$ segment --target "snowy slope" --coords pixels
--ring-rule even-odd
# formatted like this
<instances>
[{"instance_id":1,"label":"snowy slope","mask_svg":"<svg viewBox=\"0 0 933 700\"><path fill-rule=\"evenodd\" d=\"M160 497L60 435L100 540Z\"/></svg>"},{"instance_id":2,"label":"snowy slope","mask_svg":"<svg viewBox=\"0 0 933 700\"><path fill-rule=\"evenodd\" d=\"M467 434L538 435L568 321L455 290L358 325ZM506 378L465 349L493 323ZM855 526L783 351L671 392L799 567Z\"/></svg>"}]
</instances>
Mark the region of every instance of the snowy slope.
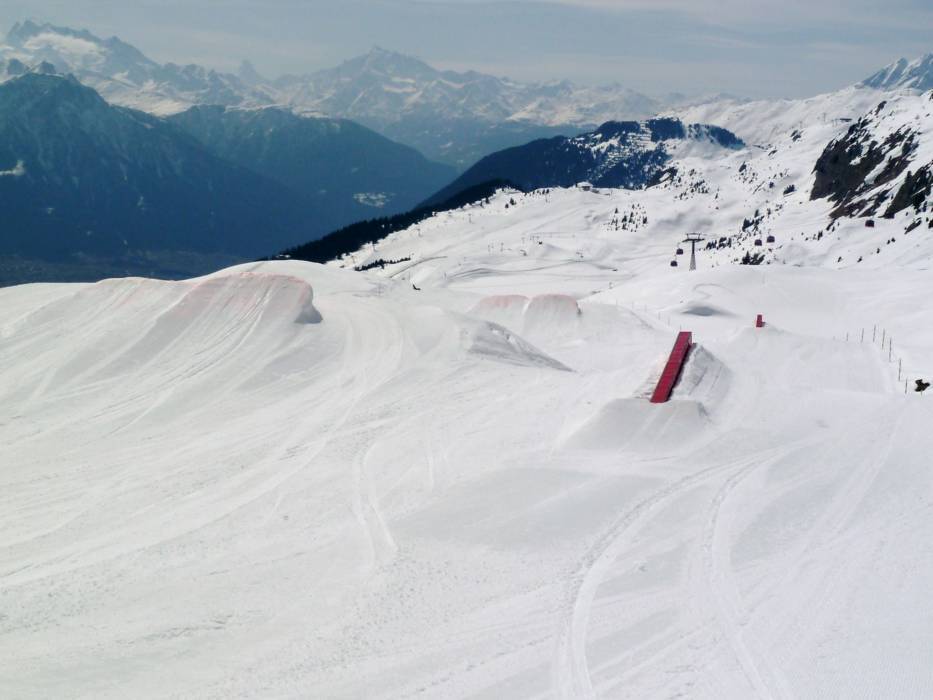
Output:
<instances>
[{"instance_id":1,"label":"snowy slope","mask_svg":"<svg viewBox=\"0 0 933 700\"><path fill-rule=\"evenodd\" d=\"M853 215L894 217L901 213L914 216L921 222L933 184L933 89L917 97L903 95L882 102L873 110L851 125L844 136L833 140L826 148L816 164L813 198L827 196L838 204L833 216Z\"/></svg>"},{"instance_id":2,"label":"snowy slope","mask_svg":"<svg viewBox=\"0 0 933 700\"><path fill-rule=\"evenodd\" d=\"M766 145L782 135L804 127L820 126L835 129L856 119L886 97L883 91L868 88L848 87L837 91L799 100L781 99L775 100L739 101L732 99L718 100L671 111L672 115L684 121L715 124L734 132L742 139L753 144Z\"/></svg>"},{"instance_id":3,"label":"snowy slope","mask_svg":"<svg viewBox=\"0 0 933 700\"><path fill-rule=\"evenodd\" d=\"M659 189L638 197L640 202L662 215L668 222L706 234L715 250L704 251L712 263L737 262L747 253L768 262L846 267L853 265L885 266L892 260L903 266L925 267L929 228L933 217L930 181L933 113L933 93L904 92L897 94L855 89L812 100L789 103L785 110L771 103L752 103L732 111L690 110L689 117L718 119L750 144L748 149L700 159L689 152L676 161ZM848 115L836 118L822 117L831 104L835 110L825 114ZM650 229L666 235L667 228Z\"/></svg>"},{"instance_id":4,"label":"snowy slope","mask_svg":"<svg viewBox=\"0 0 933 700\"><path fill-rule=\"evenodd\" d=\"M745 101L729 98L708 100L672 109L670 113L684 121L715 124L732 131L750 143L769 144L774 139L792 131L818 125L831 128L846 124L859 118L883 100L899 96L916 96L933 88L933 54L927 54L913 60L901 59L855 85L805 99L788 99Z\"/></svg>"},{"instance_id":5,"label":"snowy slope","mask_svg":"<svg viewBox=\"0 0 933 700\"><path fill-rule=\"evenodd\" d=\"M726 265L704 251L695 274L667 263L683 231L717 219L715 196L673 187L641 191L504 193L483 204L440 215L353 256L413 259L369 273L291 261L252 264L183 283L124 278L91 285L33 285L0 290L0 600L0 656L11 671L0 674L3 697L93 696L436 697L924 697L933 692L930 670L933 507L929 397L905 393L896 361L909 381L933 375L929 236L909 268L892 257L873 268ZM698 343L671 403L655 407L646 401L679 328L692 330ZM719 206L745 191L722 183ZM764 313L768 328L751 328L755 313Z\"/></svg>"}]
</instances>

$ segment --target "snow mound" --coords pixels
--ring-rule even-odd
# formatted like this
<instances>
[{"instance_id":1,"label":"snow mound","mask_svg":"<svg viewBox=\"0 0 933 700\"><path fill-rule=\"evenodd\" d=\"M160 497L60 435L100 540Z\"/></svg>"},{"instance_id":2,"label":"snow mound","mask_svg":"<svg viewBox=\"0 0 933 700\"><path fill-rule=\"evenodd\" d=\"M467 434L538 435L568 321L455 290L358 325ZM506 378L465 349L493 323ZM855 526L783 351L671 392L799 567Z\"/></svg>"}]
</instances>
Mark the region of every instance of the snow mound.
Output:
<instances>
[{"instance_id":1,"label":"snow mound","mask_svg":"<svg viewBox=\"0 0 933 700\"><path fill-rule=\"evenodd\" d=\"M522 313L527 305L529 300L526 296L514 294L508 295L494 295L484 298L474 306L473 313L492 313L504 310L511 312L516 311Z\"/></svg>"},{"instance_id":2,"label":"snow mound","mask_svg":"<svg viewBox=\"0 0 933 700\"><path fill-rule=\"evenodd\" d=\"M673 398L685 397L701 403L705 411L712 413L724 402L731 385L732 373L725 365L702 345L694 344L689 354L681 376L674 390Z\"/></svg>"},{"instance_id":3,"label":"snow mound","mask_svg":"<svg viewBox=\"0 0 933 700\"><path fill-rule=\"evenodd\" d=\"M319 323L322 319L313 303L313 290L307 282L291 276L245 273L205 278L187 286L188 290L176 303L162 313L121 360L136 365L154 361L168 353L190 352L196 356L220 358L222 347L231 353L246 347L263 348L267 354L287 341L292 330L303 325ZM122 363L117 362L110 372Z\"/></svg>"},{"instance_id":4,"label":"snow mound","mask_svg":"<svg viewBox=\"0 0 933 700\"><path fill-rule=\"evenodd\" d=\"M525 325L526 329L530 328L539 329L543 327L566 327L576 322L582 313L576 300L568 295L553 294L534 296L529 302L525 310Z\"/></svg>"},{"instance_id":5,"label":"snow mound","mask_svg":"<svg viewBox=\"0 0 933 700\"><path fill-rule=\"evenodd\" d=\"M572 431L566 442L567 447L581 449L624 449L641 450L677 449L706 435L713 426L713 418L717 408L723 404L730 387L731 374L727 367L702 346L694 345L670 401L662 404L651 404L642 397L620 398L607 403L581 426Z\"/></svg>"},{"instance_id":6,"label":"snow mound","mask_svg":"<svg viewBox=\"0 0 933 700\"><path fill-rule=\"evenodd\" d=\"M311 285L300 278L284 275L241 272L236 274L208 278L197 283L174 308L168 312L167 319L185 320L207 315L217 319L246 321L259 317L272 322L288 322L302 324L319 323L322 319L313 302L313 291Z\"/></svg>"},{"instance_id":7,"label":"snow mound","mask_svg":"<svg viewBox=\"0 0 933 700\"><path fill-rule=\"evenodd\" d=\"M473 307L472 314L489 321L511 327L526 335L543 336L551 336L575 329L581 315L581 310L576 300L569 295L555 294L544 294L528 298L521 295L495 295L484 298Z\"/></svg>"},{"instance_id":8,"label":"snow mound","mask_svg":"<svg viewBox=\"0 0 933 700\"><path fill-rule=\"evenodd\" d=\"M608 450L628 449L638 451L666 451L672 448L679 448L697 439L711 423L709 417L701 402L693 400L677 400L662 404L652 404L640 398L621 398L609 402L570 436L564 445L573 449Z\"/></svg>"},{"instance_id":9,"label":"snow mound","mask_svg":"<svg viewBox=\"0 0 933 700\"><path fill-rule=\"evenodd\" d=\"M461 337L464 345L469 353L502 362L529 367L542 367L565 371L572 371L569 367L549 356L505 327L491 322L474 322L462 328Z\"/></svg>"},{"instance_id":10,"label":"snow mound","mask_svg":"<svg viewBox=\"0 0 933 700\"><path fill-rule=\"evenodd\" d=\"M526 296L514 294L508 295L492 295L481 300L471 309L470 313L486 320L512 327L522 328L523 316L530 299Z\"/></svg>"}]
</instances>

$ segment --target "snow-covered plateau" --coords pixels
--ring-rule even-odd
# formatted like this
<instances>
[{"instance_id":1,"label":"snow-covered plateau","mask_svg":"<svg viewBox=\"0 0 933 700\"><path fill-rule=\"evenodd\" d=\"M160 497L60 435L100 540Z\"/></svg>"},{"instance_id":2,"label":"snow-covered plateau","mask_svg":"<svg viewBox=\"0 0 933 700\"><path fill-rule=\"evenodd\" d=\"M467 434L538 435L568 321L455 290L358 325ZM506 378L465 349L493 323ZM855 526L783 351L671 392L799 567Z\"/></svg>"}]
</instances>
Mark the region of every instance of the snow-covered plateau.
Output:
<instances>
[{"instance_id":1,"label":"snow-covered plateau","mask_svg":"<svg viewBox=\"0 0 933 700\"><path fill-rule=\"evenodd\" d=\"M511 191L432 218L327 265L285 260L244 265L181 283L132 278L90 284L17 286L0 291L0 697L623 698L920 698L933 696L933 397L913 390L933 376L933 232L926 200L866 226L868 209L903 189L910 173L866 179L856 207L829 224L840 203L812 197L815 162L831 140L910 131L914 159L928 158L929 96L905 94L852 123L813 116L762 144L719 156L681 152L661 185L641 190L567 188L523 193ZM679 330L691 330L695 344L670 403L648 401ZM706 234L691 272L685 234ZM351 268L380 260L398 261L360 274ZM736 265L743 253L761 254L761 265Z\"/></svg>"}]
</instances>

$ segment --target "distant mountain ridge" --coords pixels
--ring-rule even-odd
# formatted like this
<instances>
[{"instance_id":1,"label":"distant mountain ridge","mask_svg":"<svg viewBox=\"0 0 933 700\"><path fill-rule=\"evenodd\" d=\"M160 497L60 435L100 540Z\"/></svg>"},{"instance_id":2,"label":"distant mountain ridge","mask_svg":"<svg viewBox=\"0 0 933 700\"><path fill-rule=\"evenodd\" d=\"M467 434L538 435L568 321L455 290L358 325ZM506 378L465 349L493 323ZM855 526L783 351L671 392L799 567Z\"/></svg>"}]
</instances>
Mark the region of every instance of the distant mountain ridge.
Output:
<instances>
[{"instance_id":1,"label":"distant mountain ridge","mask_svg":"<svg viewBox=\"0 0 933 700\"><path fill-rule=\"evenodd\" d=\"M418 59L375 47L369 54L351 59L335 68L300 76L287 76L273 82L287 104L299 111L307 109L357 120L403 142L410 142L431 157L463 165L486 150L513 145L534 138L576 131L618 117L644 118L655 114L662 104L659 100L619 86L583 87L567 82L528 84L471 71L461 72L439 70ZM466 131L474 130L486 149L460 151L449 145L448 135L431 124L458 124ZM478 125L513 137L497 141L495 133L483 134Z\"/></svg>"},{"instance_id":2,"label":"distant mountain ridge","mask_svg":"<svg viewBox=\"0 0 933 700\"><path fill-rule=\"evenodd\" d=\"M541 83L525 83L472 71L460 72L436 69L419 59L377 47L365 55L351 59L337 67L302 76L281 78L275 84L282 87L300 86L325 111L345 113L350 116L380 119L390 122L404 116L431 111L449 118L478 118L488 121L530 121L545 127L606 121L606 115L617 115L621 112L647 116L656 112L663 101L617 85L592 87L576 85L568 81ZM360 82L377 89L369 92L360 89Z\"/></svg>"},{"instance_id":3,"label":"distant mountain ridge","mask_svg":"<svg viewBox=\"0 0 933 700\"><path fill-rule=\"evenodd\" d=\"M275 99L271 94L245 84L235 75L219 72L195 65L160 64L150 59L133 46L115 37L103 39L87 31L27 21L15 24L0 47L0 61L16 61L29 65L45 62L53 66L57 72L74 74L81 82L93 88L110 102L159 115L164 115L182 111L195 104L215 104L253 106L273 103Z\"/></svg>"},{"instance_id":4,"label":"distant mountain ridge","mask_svg":"<svg viewBox=\"0 0 933 700\"><path fill-rule=\"evenodd\" d=\"M216 155L261 174L286 186L306 202L314 230L322 233L377 214L388 215L406 211L453 178L456 173L452 167L429 161L414 149L394 142L352 121L299 116L285 109L276 107L245 109L217 106L197 106L168 118L169 122L189 133Z\"/></svg>"},{"instance_id":5,"label":"distant mountain ridge","mask_svg":"<svg viewBox=\"0 0 933 700\"><path fill-rule=\"evenodd\" d=\"M526 145L508 149L484 158L455 181L432 197L428 202L442 201L458 191L491 180L504 180L528 190L550 187L569 187L586 180L597 187L616 187L635 189L652 184L675 153L686 149L716 151L724 149L735 150L744 146L743 141L727 130L714 126L698 124L685 124L678 119L663 118L637 122L607 122L592 132L575 137L560 137L535 141Z\"/></svg>"},{"instance_id":6,"label":"distant mountain ridge","mask_svg":"<svg viewBox=\"0 0 933 700\"><path fill-rule=\"evenodd\" d=\"M691 99L677 94L653 97L617 85L582 86L567 82L525 83L472 71L439 70L419 59L379 47L332 68L269 80L246 61L235 75L195 65L159 64L119 38L101 39L90 32L28 21L15 25L0 48L0 81L9 70L11 61L16 72L44 61L60 72L70 72L102 94L108 101L160 115L176 114L198 104L249 107L283 106L299 114L354 120L400 143L416 148L429 159L443 162L464 170L484 156L537 139L578 134L613 120L642 120L661 114L682 113L694 106L727 102L739 109L744 101L727 96ZM911 61L900 59L857 85L887 92L900 89L928 90L933 84L933 53Z\"/></svg>"},{"instance_id":7,"label":"distant mountain ridge","mask_svg":"<svg viewBox=\"0 0 933 700\"><path fill-rule=\"evenodd\" d=\"M30 73L0 84L0 209L3 213L3 234L0 238L0 257L34 258L72 266L78 278L97 279L107 270L119 269L182 275L208 271L220 263L256 256L270 248L306 238L310 231L305 222L306 211L301 199L271 179L222 160L175 126L144 113L108 104L93 90L71 77Z\"/></svg>"},{"instance_id":8,"label":"distant mountain ridge","mask_svg":"<svg viewBox=\"0 0 933 700\"><path fill-rule=\"evenodd\" d=\"M910 89L922 92L933 88L933 51L911 61L905 58L901 58L860 83L859 86L882 90Z\"/></svg>"},{"instance_id":9,"label":"distant mountain ridge","mask_svg":"<svg viewBox=\"0 0 933 700\"><path fill-rule=\"evenodd\" d=\"M144 272L161 275L194 274L212 269L212 265L191 260L181 269L179 255L224 256L224 263L268 253L363 219L406 211L453 178L454 171L353 122L300 116L281 108L240 109L217 106L196 107L166 119L107 103L98 93L70 76L28 70L0 84L0 196L5 222L0 254L76 265L75 256L84 257L81 274L87 279L113 273L110 260L133 266L148 258Z\"/></svg>"}]
</instances>

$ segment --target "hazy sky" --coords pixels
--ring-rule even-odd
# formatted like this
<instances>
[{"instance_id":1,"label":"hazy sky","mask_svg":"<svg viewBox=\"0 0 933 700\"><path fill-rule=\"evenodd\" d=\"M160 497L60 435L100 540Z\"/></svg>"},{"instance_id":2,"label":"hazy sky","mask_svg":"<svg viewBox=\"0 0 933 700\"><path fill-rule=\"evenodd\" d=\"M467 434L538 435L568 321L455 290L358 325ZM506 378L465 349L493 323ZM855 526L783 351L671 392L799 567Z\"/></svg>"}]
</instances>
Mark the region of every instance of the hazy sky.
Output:
<instances>
[{"instance_id":1,"label":"hazy sky","mask_svg":"<svg viewBox=\"0 0 933 700\"><path fill-rule=\"evenodd\" d=\"M0 32L25 17L85 29L106 37L115 34L160 62L195 63L232 70L246 57L263 73L304 72L331 66L377 45L419 57L440 68L471 69L527 80L567 79L587 83L617 82L642 92L728 92L749 96L805 96L851 84L901 56L913 57L933 50L933 0L576 0L491 2L487 0L72 0L1 0Z\"/></svg>"}]
</instances>

